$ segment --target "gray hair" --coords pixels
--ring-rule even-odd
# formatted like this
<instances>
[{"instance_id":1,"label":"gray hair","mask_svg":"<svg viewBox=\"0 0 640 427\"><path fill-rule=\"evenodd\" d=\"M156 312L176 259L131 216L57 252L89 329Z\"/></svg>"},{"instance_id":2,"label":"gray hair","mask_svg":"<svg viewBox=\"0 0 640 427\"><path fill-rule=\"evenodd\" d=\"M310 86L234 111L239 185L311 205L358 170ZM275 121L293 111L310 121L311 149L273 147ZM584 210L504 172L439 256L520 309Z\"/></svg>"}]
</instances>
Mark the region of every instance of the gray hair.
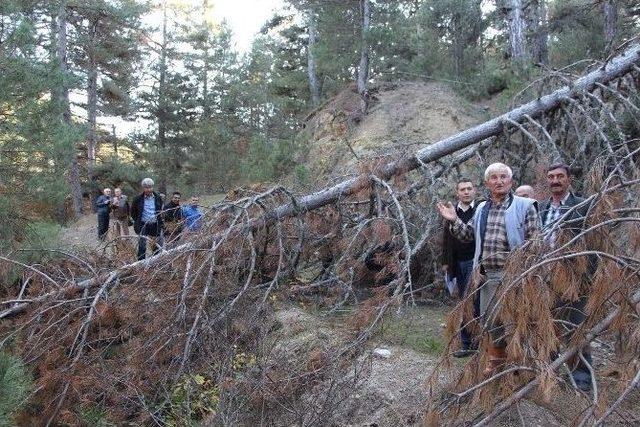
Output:
<instances>
[{"instance_id":1,"label":"gray hair","mask_svg":"<svg viewBox=\"0 0 640 427\"><path fill-rule=\"evenodd\" d=\"M144 178L141 183L142 187L145 187L150 188L154 186L154 181L150 178Z\"/></svg>"},{"instance_id":2,"label":"gray hair","mask_svg":"<svg viewBox=\"0 0 640 427\"><path fill-rule=\"evenodd\" d=\"M485 171L484 173L484 177L485 181L487 181L490 175L493 173L501 171L506 171L510 179L513 175L512 169L508 166L505 164L501 163L497 162L499 163L494 163L488 166Z\"/></svg>"}]
</instances>

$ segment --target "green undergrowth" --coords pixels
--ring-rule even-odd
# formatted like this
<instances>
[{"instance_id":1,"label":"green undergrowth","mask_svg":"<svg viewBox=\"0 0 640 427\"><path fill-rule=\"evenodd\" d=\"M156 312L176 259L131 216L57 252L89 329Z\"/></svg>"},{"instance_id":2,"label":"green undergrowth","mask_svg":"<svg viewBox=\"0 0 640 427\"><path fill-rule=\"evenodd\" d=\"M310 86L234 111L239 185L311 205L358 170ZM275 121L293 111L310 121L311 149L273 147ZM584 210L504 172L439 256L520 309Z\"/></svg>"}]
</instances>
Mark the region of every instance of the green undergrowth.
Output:
<instances>
[{"instance_id":1,"label":"green undergrowth","mask_svg":"<svg viewBox=\"0 0 640 427\"><path fill-rule=\"evenodd\" d=\"M405 347L417 352L434 356L440 356L446 347L441 332L436 330L438 329L442 318L439 311L429 311L429 308L418 307L411 309L405 311L399 315L392 313L388 314L384 319L379 332L379 339L384 343ZM420 309L422 313L418 312Z\"/></svg>"},{"instance_id":2,"label":"green undergrowth","mask_svg":"<svg viewBox=\"0 0 640 427\"><path fill-rule=\"evenodd\" d=\"M32 380L27 369L26 369L20 359L0 351L0 426L6 426L15 425L15 417L18 412L26 403L28 397L33 387Z\"/></svg>"}]
</instances>

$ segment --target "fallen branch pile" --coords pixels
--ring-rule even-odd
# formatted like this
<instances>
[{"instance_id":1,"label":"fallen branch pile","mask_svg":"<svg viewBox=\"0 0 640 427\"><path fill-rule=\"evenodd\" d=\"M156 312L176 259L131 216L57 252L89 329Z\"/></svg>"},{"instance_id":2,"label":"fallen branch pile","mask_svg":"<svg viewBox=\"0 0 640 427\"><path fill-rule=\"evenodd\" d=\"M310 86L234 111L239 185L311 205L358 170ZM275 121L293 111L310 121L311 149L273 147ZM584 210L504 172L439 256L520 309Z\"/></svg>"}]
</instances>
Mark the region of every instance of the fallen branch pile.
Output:
<instances>
[{"instance_id":1,"label":"fallen branch pile","mask_svg":"<svg viewBox=\"0 0 640 427\"><path fill-rule=\"evenodd\" d=\"M615 330L627 346L615 354L624 355L637 346L637 316L638 264L632 237L637 235L637 177L640 101L638 94L640 46L634 46L606 64L596 63L584 77L495 119L430 146L409 157L363 164L359 176L308 196L298 197L281 187L237 194L212 209L203 232L153 258L106 271L98 264L71 257L43 267L25 267L21 284L2 304L2 348L20 356L34 371L37 385L21 423L81 425L83 409L98 407L115 423L180 424L181 420L206 420L212 424L285 424L318 425L338 419L349 395L361 384L367 363L365 350L387 309L420 296L418 290L433 283L440 224L431 206L444 190L446 181L462 163L481 169L485 157L513 165L517 174L560 155L593 178L585 193L593 191L589 232L548 254L540 244L532 244L513 261L502 316L514 337L509 361L523 373L516 378L483 381L475 369L481 358L474 359L453 387L454 398L444 398L442 386L433 386L433 401L427 412L432 419L488 422L537 386L546 393L556 382L555 371L586 341ZM287 300L307 299L330 308L351 307L352 313L339 334L300 344L277 315L288 308ZM592 302L588 321L567 347L559 349L550 308L558 295L588 295ZM593 288L585 289L569 275L584 272L588 255L600 258ZM461 414L459 401L471 395L485 404L484 421L478 411ZM538 82L546 88L567 84L567 75L555 73ZM584 423L612 415L600 406L585 414ZM451 332L459 327L463 305L452 315ZM551 287L540 281L551 276ZM10 257L1 258L3 264L12 264ZM630 391L620 390L620 400ZM530 302L522 311L522 300Z\"/></svg>"}]
</instances>

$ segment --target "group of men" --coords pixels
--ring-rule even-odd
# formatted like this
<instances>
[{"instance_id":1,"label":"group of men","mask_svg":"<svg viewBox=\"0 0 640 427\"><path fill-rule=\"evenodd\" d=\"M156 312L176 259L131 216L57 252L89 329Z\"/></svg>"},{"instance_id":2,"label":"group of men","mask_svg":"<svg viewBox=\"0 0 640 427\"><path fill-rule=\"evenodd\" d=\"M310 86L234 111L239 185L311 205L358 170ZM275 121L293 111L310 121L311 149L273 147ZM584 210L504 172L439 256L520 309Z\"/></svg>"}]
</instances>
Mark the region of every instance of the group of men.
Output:
<instances>
[{"instance_id":1,"label":"group of men","mask_svg":"<svg viewBox=\"0 0 640 427\"><path fill-rule=\"evenodd\" d=\"M472 271L477 271L482 279L472 297L474 301L474 315L489 331L491 338L488 346L484 374L488 376L495 374L505 362L506 337L503 327L496 319L496 297L504 276L505 264L510 253L532 238L543 238L550 251L554 248L558 232L558 225L569 229L574 235L580 232L581 226L588 209L583 198L574 195L571 191L571 169L564 163L553 164L547 170L546 180L551 197L538 203L534 198L534 189L530 186L522 186L512 193L513 172L506 164L494 163L485 170L484 179L489 198L482 201L476 200L476 189L472 180L467 178L459 179L456 186L457 206L450 202L437 204L437 210L445 220L443 243L442 269L445 275L455 279L460 297L467 297ZM585 320L586 296L575 301L560 300L555 308L561 323L569 326L569 335ZM583 391L591 390L591 357L588 345L582 351L582 357L576 357L571 367L574 382ZM453 353L454 357L466 357L476 352L478 348L477 338L468 329L468 320L463 322L460 331L461 348Z\"/></svg>"},{"instance_id":2,"label":"group of men","mask_svg":"<svg viewBox=\"0 0 640 427\"><path fill-rule=\"evenodd\" d=\"M114 237L128 236L131 223L138 238L137 260L146 259L147 245L149 241L154 255L166 244L171 245L178 241L181 235L186 232L197 232L202 226L203 214L199 207L199 197L195 195L191 197L188 205L184 206L180 205L181 193L177 191L173 192L171 200L165 204L162 195L154 192L154 181L150 178L146 178L141 181L142 192L134 198L130 204L127 197L120 188L115 188L113 198L110 188L105 188L102 195L98 197L96 204L97 210L99 240L104 241L109 230L110 220L113 224Z\"/></svg>"}]
</instances>

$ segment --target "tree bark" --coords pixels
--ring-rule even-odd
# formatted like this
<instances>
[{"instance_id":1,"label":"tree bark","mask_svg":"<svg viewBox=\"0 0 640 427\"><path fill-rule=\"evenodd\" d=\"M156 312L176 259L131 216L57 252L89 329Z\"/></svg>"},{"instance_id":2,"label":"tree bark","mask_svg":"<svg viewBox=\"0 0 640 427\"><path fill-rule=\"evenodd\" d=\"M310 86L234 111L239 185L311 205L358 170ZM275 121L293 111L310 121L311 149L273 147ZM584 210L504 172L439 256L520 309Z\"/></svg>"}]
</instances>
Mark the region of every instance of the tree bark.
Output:
<instances>
[{"instance_id":1,"label":"tree bark","mask_svg":"<svg viewBox=\"0 0 640 427\"><path fill-rule=\"evenodd\" d=\"M158 112L157 116L158 122L158 128L157 143L160 150L160 155L164 158L168 155L166 152L166 131L167 109L166 95L167 51L168 40L167 35L167 1L165 0L163 4L162 42L160 56L160 69L158 93ZM166 166L163 163L159 169L158 191L166 194L167 176Z\"/></svg>"},{"instance_id":2,"label":"tree bark","mask_svg":"<svg viewBox=\"0 0 640 427\"><path fill-rule=\"evenodd\" d=\"M370 55L369 50L368 35L370 27L371 13L371 7L370 0L360 0L361 18L361 56L358 69L357 84L357 88L358 92L366 103L367 82L369 75Z\"/></svg>"},{"instance_id":3,"label":"tree bark","mask_svg":"<svg viewBox=\"0 0 640 427\"><path fill-rule=\"evenodd\" d=\"M88 67L87 102L88 127L87 138L87 173L90 184L94 182L94 171L96 162L97 140L97 107L98 97L97 90L98 72L97 65L94 58L90 57Z\"/></svg>"},{"instance_id":4,"label":"tree bark","mask_svg":"<svg viewBox=\"0 0 640 427\"><path fill-rule=\"evenodd\" d=\"M603 5L604 25L604 35L607 52L610 50L616 37L618 30L618 11L617 0L605 0Z\"/></svg>"},{"instance_id":5,"label":"tree bark","mask_svg":"<svg viewBox=\"0 0 640 427\"><path fill-rule=\"evenodd\" d=\"M61 111L61 121L64 126L72 128L71 114L69 100L69 90L68 85L69 73L67 61L67 0L61 0L59 5L57 17L57 57L59 64L59 70L63 78L63 82L57 89L58 104ZM74 215L80 215L82 212L82 190L80 182L80 177L77 153L77 147L72 139L72 146L70 150L68 181L70 188Z\"/></svg>"},{"instance_id":6,"label":"tree bark","mask_svg":"<svg viewBox=\"0 0 640 427\"><path fill-rule=\"evenodd\" d=\"M307 59L307 68L311 101L312 105L315 107L319 105L321 97L321 85L318 78L316 60L314 50L318 40L317 27L317 18L313 10L309 9L307 13L308 27Z\"/></svg>"},{"instance_id":7,"label":"tree bark","mask_svg":"<svg viewBox=\"0 0 640 427\"><path fill-rule=\"evenodd\" d=\"M530 27L532 59L535 63L548 64L548 38L547 13L546 0L532 0L529 5L531 12Z\"/></svg>"},{"instance_id":8,"label":"tree bark","mask_svg":"<svg viewBox=\"0 0 640 427\"><path fill-rule=\"evenodd\" d=\"M203 53L203 68L202 72L203 88L203 118L209 118L211 114L209 103L209 84L208 80L209 80L208 70L210 65L209 50L210 36L208 23L206 20L207 13L209 8L209 0L203 0L203 28L206 34Z\"/></svg>"},{"instance_id":9,"label":"tree bark","mask_svg":"<svg viewBox=\"0 0 640 427\"><path fill-rule=\"evenodd\" d=\"M511 58L512 62L523 64L528 58L526 43L526 36L527 30L523 4L523 0L510 0L508 8L508 18L509 38Z\"/></svg>"}]
</instances>

